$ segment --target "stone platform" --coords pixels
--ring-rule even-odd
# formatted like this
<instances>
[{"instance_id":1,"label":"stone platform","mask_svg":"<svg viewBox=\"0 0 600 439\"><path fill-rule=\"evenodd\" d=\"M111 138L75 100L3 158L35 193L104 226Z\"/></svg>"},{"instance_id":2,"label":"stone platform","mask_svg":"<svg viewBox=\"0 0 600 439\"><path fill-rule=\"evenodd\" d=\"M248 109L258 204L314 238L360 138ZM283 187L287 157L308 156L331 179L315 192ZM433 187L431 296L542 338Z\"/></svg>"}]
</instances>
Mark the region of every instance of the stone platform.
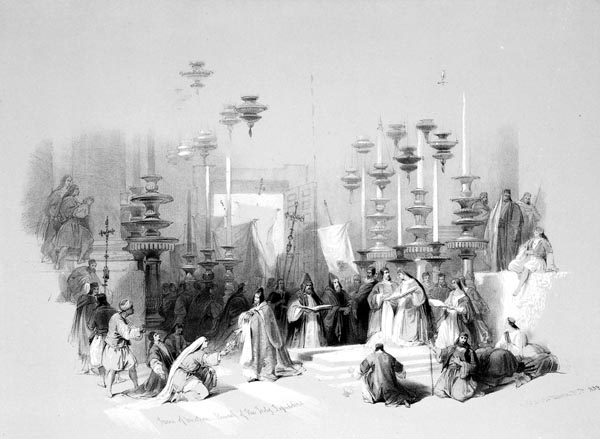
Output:
<instances>
[{"instance_id":1,"label":"stone platform","mask_svg":"<svg viewBox=\"0 0 600 439\"><path fill-rule=\"evenodd\" d=\"M360 386L359 373L359 365L369 353L373 352L373 348L362 345L349 345L336 347L327 347L316 349L290 349L290 354L294 360L302 361L307 373L322 383L334 388L352 388ZM427 346L407 347L395 347L389 346L384 349L403 364L406 372L406 380L419 383L431 387L431 373L432 371L434 384L441 372L441 366L435 359L435 354L430 355L430 351Z\"/></svg>"}]
</instances>

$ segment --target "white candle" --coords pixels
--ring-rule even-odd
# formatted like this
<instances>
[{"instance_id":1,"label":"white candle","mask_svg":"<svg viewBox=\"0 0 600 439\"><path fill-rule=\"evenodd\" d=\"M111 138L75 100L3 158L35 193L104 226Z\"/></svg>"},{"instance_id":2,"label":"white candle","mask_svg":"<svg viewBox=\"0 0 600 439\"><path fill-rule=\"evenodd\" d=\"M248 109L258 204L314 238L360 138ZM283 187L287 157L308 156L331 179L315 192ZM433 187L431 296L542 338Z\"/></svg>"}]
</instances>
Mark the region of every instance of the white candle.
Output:
<instances>
[{"instance_id":1,"label":"white candle","mask_svg":"<svg viewBox=\"0 0 600 439\"><path fill-rule=\"evenodd\" d=\"M377 158L376 164L381 164L383 161L382 157L383 155L383 128L381 120L379 121L376 144Z\"/></svg>"},{"instance_id":2,"label":"white candle","mask_svg":"<svg viewBox=\"0 0 600 439\"><path fill-rule=\"evenodd\" d=\"M152 132L153 131L149 131L147 137L147 157L148 175L155 175L155 149L154 136Z\"/></svg>"},{"instance_id":3,"label":"white candle","mask_svg":"<svg viewBox=\"0 0 600 439\"><path fill-rule=\"evenodd\" d=\"M232 204L231 195L231 163L229 155L226 158L226 197L227 209L227 239L226 241L228 246L232 245L232 221L231 208Z\"/></svg>"},{"instance_id":4,"label":"white candle","mask_svg":"<svg viewBox=\"0 0 600 439\"><path fill-rule=\"evenodd\" d=\"M439 233L438 202L438 179L437 160L433 160L433 242L439 242Z\"/></svg>"},{"instance_id":5,"label":"white candle","mask_svg":"<svg viewBox=\"0 0 600 439\"><path fill-rule=\"evenodd\" d=\"M367 249L366 226L366 181L365 160L363 159L362 167L361 172L361 249Z\"/></svg>"},{"instance_id":6,"label":"white candle","mask_svg":"<svg viewBox=\"0 0 600 439\"><path fill-rule=\"evenodd\" d=\"M402 218L401 214L402 214L401 191L401 174L399 171L397 174L397 233L397 245L399 246L403 245L402 238Z\"/></svg>"},{"instance_id":7,"label":"white candle","mask_svg":"<svg viewBox=\"0 0 600 439\"><path fill-rule=\"evenodd\" d=\"M466 97L464 91L463 93L462 121L462 175L470 175L470 161L469 150L467 145L466 130Z\"/></svg>"},{"instance_id":8,"label":"white candle","mask_svg":"<svg viewBox=\"0 0 600 439\"><path fill-rule=\"evenodd\" d=\"M205 166L205 185L206 207L206 212L205 235L205 244L207 249L212 249L211 230L211 218L212 214L211 210L210 189L210 168L207 163Z\"/></svg>"},{"instance_id":9,"label":"white candle","mask_svg":"<svg viewBox=\"0 0 600 439\"><path fill-rule=\"evenodd\" d=\"M417 164L417 188L424 189L423 168L424 164L422 158ZM423 134L417 129L417 154L419 157L423 157L423 138L422 140Z\"/></svg>"}]
</instances>

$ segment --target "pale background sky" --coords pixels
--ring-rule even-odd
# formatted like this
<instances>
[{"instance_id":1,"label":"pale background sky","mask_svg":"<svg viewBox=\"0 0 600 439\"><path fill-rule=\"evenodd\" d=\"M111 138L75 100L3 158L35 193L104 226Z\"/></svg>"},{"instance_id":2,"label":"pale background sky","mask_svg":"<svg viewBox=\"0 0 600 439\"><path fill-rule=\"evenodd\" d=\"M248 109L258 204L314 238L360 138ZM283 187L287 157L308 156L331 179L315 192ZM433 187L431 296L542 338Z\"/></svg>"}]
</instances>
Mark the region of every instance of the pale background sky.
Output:
<instances>
[{"instance_id":1,"label":"pale background sky","mask_svg":"<svg viewBox=\"0 0 600 439\"><path fill-rule=\"evenodd\" d=\"M224 103L237 102L242 94L257 93L268 108L250 140L242 127L236 129L233 161L247 166L278 167L285 163L311 163L316 152L320 196L327 199L336 222L350 218L346 192L339 181L351 141L364 132L373 138L380 114L385 124L432 117L460 136L461 96L465 90L468 101L468 140L472 148L472 171L484 178L499 166L485 155L487 148L499 144L506 129L518 138L520 192L545 187L547 211L544 224L557 254L557 266L570 273L571 289L564 292L565 313L555 312L545 324L588 363L591 371L598 362L597 355L580 349L582 343L596 338L599 303L596 278L598 242L597 154L596 150L600 95L600 2L589 1L296 1L129 1L80 2L4 1L0 6L0 125L4 197L2 282L9 294L1 315L5 334L16 320L11 305L13 295L37 293L15 283L15 273L27 273L19 254L21 240L19 206L29 152L41 140L50 138L60 145L87 129L118 128L131 135L154 128L158 136L177 137L193 128L214 127L224 134L216 119ZM215 75L204 82L208 85L179 111L174 104L174 90L188 86L178 75L194 59L204 60ZM460 156L458 147L441 184L441 201L458 195L458 184L449 178L459 174ZM314 76L316 146L312 142L310 74ZM435 84L444 68L449 82L442 92ZM455 207L446 200L441 217L451 219ZM484 181L473 186L477 191L485 189Z\"/></svg>"}]
</instances>

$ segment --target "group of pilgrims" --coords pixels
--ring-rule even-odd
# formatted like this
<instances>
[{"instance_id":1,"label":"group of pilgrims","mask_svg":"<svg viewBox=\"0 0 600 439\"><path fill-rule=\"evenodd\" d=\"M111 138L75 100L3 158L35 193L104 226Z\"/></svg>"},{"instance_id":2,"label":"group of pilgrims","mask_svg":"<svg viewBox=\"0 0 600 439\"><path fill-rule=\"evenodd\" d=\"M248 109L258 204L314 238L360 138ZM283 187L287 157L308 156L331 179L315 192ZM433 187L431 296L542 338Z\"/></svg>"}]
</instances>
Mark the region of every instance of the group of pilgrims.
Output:
<instances>
[{"instance_id":1,"label":"group of pilgrims","mask_svg":"<svg viewBox=\"0 0 600 439\"><path fill-rule=\"evenodd\" d=\"M495 345L485 321L489 309L471 279L454 278L449 288L442 272L433 283L429 272L423 273L422 282L400 268L394 281L385 266L378 275L374 267L368 267L365 280L356 276L351 291L346 291L337 277L330 275L329 284L323 291L317 292L309 275L305 275L300 289L291 295L286 292L283 281L269 282L271 289L267 294L264 287L258 287L248 301L244 283L229 297L219 317L206 332L191 339L185 337L185 322L175 320L172 330L146 332L145 328L133 325L129 318L135 313L131 300L123 299L115 310L99 290L98 282L91 282L86 293L79 295L70 338L78 347L79 359L87 365L85 371L100 376L99 384L111 398L114 384L120 372L127 371L134 387L122 394L135 398L150 398L158 403L205 399L217 385L216 367L225 356L237 350L242 375L249 382L261 380L273 381L282 377L300 375L305 371L300 362L292 360L288 349L312 349L326 346L363 344L373 350L359 366L363 400L370 403L384 402L388 405L409 406L418 399L405 385L406 374L400 361L385 351L385 347L427 346L442 365L442 372L433 390L437 396L462 401L484 394L488 389L512 382L519 386L533 378L558 370L558 359L543 346L529 343L526 335L512 318L507 319L506 330ZM148 339L147 365L151 373L142 384L138 383L136 359L131 349L131 341Z\"/></svg>"}]
</instances>

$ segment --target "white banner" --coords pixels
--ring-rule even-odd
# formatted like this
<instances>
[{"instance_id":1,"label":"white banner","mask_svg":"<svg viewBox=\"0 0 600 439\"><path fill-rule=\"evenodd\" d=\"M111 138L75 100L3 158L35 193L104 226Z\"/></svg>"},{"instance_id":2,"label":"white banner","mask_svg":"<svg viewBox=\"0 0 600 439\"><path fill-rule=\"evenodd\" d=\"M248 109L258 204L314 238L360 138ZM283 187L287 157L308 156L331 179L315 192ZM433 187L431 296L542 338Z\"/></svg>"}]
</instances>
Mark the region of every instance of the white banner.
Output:
<instances>
[{"instance_id":1,"label":"white banner","mask_svg":"<svg viewBox=\"0 0 600 439\"><path fill-rule=\"evenodd\" d=\"M343 279L359 273L353 261L355 259L352 248L347 229L349 223L345 223L317 229L324 257L327 263L329 272Z\"/></svg>"}]
</instances>

